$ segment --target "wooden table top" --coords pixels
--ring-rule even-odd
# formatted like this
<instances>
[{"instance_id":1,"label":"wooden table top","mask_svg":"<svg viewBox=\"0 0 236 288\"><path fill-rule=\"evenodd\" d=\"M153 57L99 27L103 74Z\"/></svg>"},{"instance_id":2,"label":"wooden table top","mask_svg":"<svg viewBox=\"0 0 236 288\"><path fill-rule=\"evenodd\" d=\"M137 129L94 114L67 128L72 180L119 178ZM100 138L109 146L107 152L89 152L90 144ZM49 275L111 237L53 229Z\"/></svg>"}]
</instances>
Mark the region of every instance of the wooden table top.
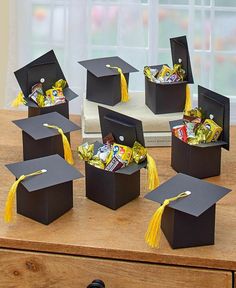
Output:
<instances>
[{"instance_id":1,"label":"wooden table top","mask_svg":"<svg viewBox=\"0 0 236 288\"><path fill-rule=\"evenodd\" d=\"M0 200L0 248L8 248L65 254L78 255L149 262L198 267L206 267L219 269L236 270L236 210L235 206L236 198L236 127L231 127L231 148L230 153L222 149L222 172L220 176L209 178L207 181L231 188L232 192L217 203L215 245L201 247L172 250L163 234L160 249L151 249L144 243L144 236L150 218L158 205L142 197L147 192L146 183L146 171L141 171L141 196L135 200L115 211L111 210L85 198L85 178L74 181L74 208L51 224L47 226L17 214L12 224L5 224L2 219L5 201L10 186L14 180L14 176L4 167L5 164L22 161L22 146L21 131L10 121L27 117L26 112L18 111L1 110L0 159L0 177L1 181ZM149 148L150 154L156 159L161 183L165 181L176 174L170 166L170 147L165 147ZM77 159L75 149L77 145L81 143L81 133L77 131L71 134L72 147L76 161L75 166L83 173L85 164ZM79 116L72 116L71 120L79 124Z\"/></svg>"}]
</instances>

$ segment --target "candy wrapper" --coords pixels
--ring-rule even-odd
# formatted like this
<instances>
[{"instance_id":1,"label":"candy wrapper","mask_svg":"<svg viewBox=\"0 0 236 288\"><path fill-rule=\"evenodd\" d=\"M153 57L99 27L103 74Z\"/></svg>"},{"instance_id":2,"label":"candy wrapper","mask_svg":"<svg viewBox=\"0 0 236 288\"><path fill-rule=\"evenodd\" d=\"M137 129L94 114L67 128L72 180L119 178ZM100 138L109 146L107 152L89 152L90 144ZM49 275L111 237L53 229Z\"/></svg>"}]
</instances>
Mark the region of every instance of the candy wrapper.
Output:
<instances>
[{"instance_id":1,"label":"candy wrapper","mask_svg":"<svg viewBox=\"0 0 236 288\"><path fill-rule=\"evenodd\" d=\"M147 157L147 149L141 145L141 144L136 141L135 142L132 149L133 151L133 161L137 164L138 164L144 161Z\"/></svg>"},{"instance_id":2,"label":"candy wrapper","mask_svg":"<svg viewBox=\"0 0 236 288\"><path fill-rule=\"evenodd\" d=\"M187 134L187 130L185 125L177 125L179 126L174 126L172 129L173 134L178 138L184 142L187 142L188 135Z\"/></svg>"},{"instance_id":3,"label":"candy wrapper","mask_svg":"<svg viewBox=\"0 0 236 288\"><path fill-rule=\"evenodd\" d=\"M94 144L88 144L87 142L83 144L78 147L77 150L79 158L85 161L91 160L94 154Z\"/></svg>"},{"instance_id":4,"label":"candy wrapper","mask_svg":"<svg viewBox=\"0 0 236 288\"><path fill-rule=\"evenodd\" d=\"M109 155L110 155L111 151L111 145L107 144L106 144L102 146L98 149L97 153L93 156L93 159L98 159L103 163L107 163Z\"/></svg>"},{"instance_id":5,"label":"candy wrapper","mask_svg":"<svg viewBox=\"0 0 236 288\"><path fill-rule=\"evenodd\" d=\"M211 119L206 119L203 124L205 127L211 131L211 134L208 136L207 141L208 142L212 142L217 141L217 140L219 137L222 131L222 128Z\"/></svg>"}]
</instances>

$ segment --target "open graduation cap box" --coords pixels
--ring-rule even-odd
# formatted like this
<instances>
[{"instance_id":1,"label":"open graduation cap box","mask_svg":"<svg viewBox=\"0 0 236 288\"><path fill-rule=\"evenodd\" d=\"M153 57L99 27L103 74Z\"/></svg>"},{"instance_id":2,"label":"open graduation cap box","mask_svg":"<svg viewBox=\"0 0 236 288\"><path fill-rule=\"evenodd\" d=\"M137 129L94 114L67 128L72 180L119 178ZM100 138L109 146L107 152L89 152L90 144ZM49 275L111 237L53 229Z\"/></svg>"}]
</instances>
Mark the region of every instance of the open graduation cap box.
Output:
<instances>
[{"instance_id":1,"label":"open graduation cap box","mask_svg":"<svg viewBox=\"0 0 236 288\"><path fill-rule=\"evenodd\" d=\"M62 215L73 207L73 180L83 177L82 174L58 155L53 155L45 157L6 165L7 168L14 174L17 180L22 175L26 175L46 168L47 172L39 175L28 177L19 183L16 193L17 201L17 213L47 225Z\"/></svg>"},{"instance_id":2,"label":"open graduation cap box","mask_svg":"<svg viewBox=\"0 0 236 288\"><path fill-rule=\"evenodd\" d=\"M22 68L14 72L14 73L23 93L26 103L28 107L28 115L29 117L43 114L56 111L61 114L67 118L69 118L69 106L68 102L77 97L78 95L69 88L68 83L66 83L66 87L63 89L63 93L66 99L65 103L60 104L48 107L40 107L33 101L28 97L32 92L31 90L34 85L38 83L42 83L43 92L44 91L51 89L55 82L61 79L66 80L58 61L55 54L53 49L45 54L28 64Z\"/></svg>"},{"instance_id":3,"label":"open graduation cap box","mask_svg":"<svg viewBox=\"0 0 236 288\"><path fill-rule=\"evenodd\" d=\"M188 191L192 192L189 196L173 201L167 206L165 208L162 216L161 225L162 230L172 248L184 248L197 246L210 245L214 244L215 232L215 217L216 203L223 197L231 191L230 189L203 181L187 175L179 173L161 185L156 189L147 194L145 198L162 204L167 199L174 197L183 192Z\"/></svg>"},{"instance_id":4,"label":"open graduation cap box","mask_svg":"<svg viewBox=\"0 0 236 288\"><path fill-rule=\"evenodd\" d=\"M146 161L139 164L132 163L125 167L113 172L97 168L85 162L86 186L86 196L90 199L98 203L115 210L134 199L140 195L140 169L146 167ZM142 125L141 121L102 107L98 106L102 137L106 137L110 133L112 133L116 143L132 147L135 141L138 141L141 145L145 146ZM95 142L95 154L98 147L102 145L101 143Z\"/></svg>"},{"instance_id":5,"label":"open graduation cap box","mask_svg":"<svg viewBox=\"0 0 236 288\"><path fill-rule=\"evenodd\" d=\"M47 156L54 154L58 154L62 157L64 157L64 150L62 138L57 129L48 128L44 126L45 123L50 125L54 125L60 127L63 131L69 142L70 142L70 132L75 131L81 128L60 114L56 112L52 112L50 113L36 116L24 119L18 120L13 121L18 127L22 129L23 149L23 159L26 160Z\"/></svg>"},{"instance_id":6,"label":"open graduation cap box","mask_svg":"<svg viewBox=\"0 0 236 288\"><path fill-rule=\"evenodd\" d=\"M128 89L129 77L129 73L138 71L137 69L130 65L119 57L115 56L113 57L109 57L93 59L77 62L87 69L87 77L86 98L91 101L108 105L113 106L121 101L121 78L120 74L117 69L111 68L105 66L108 65L121 68L127 83L127 87Z\"/></svg>"},{"instance_id":7,"label":"open graduation cap box","mask_svg":"<svg viewBox=\"0 0 236 288\"><path fill-rule=\"evenodd\" d=\"M230 107L229 98L228 98L198 85L198 108L200 106L208 119L211 113L214 117L213 119L223 130L217 142L204 143L196 145L190 145L182 141L172 133L171 162L171 166L175 171L187 174L199 178L205 178L219 175L221 170L221 147L229 151L229 122L230 112L229 114ZM183 124L183 120L170 121L171 128L177 125Z\"/></svg>"},{"instance_id":8,"label":"open graduation cap box","mask_svg":"<svg viewBox=\"0 0 236 288\"><path fill-rule=\"evenodd\" d=\"M179 60L181 59L181 65L186 73L186 77L184 81L175 82L169 83L159 83L151 82L145 75L145 103L150 109L154 114L161 114L168 113L181 112L184 110L186 97L186 85L189 83L193 83L193 78L188 47L186 36L180 36L182 37L171 38L170 41L173 65L175 64L179 64ZM155 68L160 70L163 65L154 65L149 68Z\"/></svg>"}]
</instances>

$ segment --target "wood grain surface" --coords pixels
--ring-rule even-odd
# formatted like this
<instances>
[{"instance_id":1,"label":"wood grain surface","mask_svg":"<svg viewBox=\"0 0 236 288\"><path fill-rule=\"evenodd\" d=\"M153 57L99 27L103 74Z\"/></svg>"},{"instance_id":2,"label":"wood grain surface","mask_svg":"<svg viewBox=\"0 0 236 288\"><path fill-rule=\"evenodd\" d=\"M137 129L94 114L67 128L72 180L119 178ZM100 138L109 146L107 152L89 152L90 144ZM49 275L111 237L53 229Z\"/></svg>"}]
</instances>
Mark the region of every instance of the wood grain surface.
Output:
<instances>
[{"instance_id":1,"label":"wood grain surface","mask_svg":"<svg viewBox=\"0 0 236 288\"><path fill-rule=\"evenodd\" d=\"M236 270L236 150L236 127L231 128L231 148L230 152L222 150L222 172L220 176L209 178L207 181L231 188L233 191L217 204L216 227L216 234L215 245L202 247L172 250L162 235L160 250L153 250L145 245L144 236L150 217L157 208L157 204L142 198L147 193L146 172L143 168L141 175L141 196L137 199L124 206L116 211L112 211L85 198L85 179L75 180L74 185L74 208L63 216L48 226L43 225L17 214L13 223L9 225L5 224L2 220L4 205L9 187L15 179L5 167L4 164L22 161L22 148L21 131L10 121L27 117L26 112L20 112L1 110L0 161L0 178L1 182L0 199L0 247L64 254L99 257L113 259L119 259L155 263L162 263L166 264L219 269ZM170 167L170 147L165 147L149 148L150 154L156 159L161 183L165 181L177 173ZM81 143L81 135L79 131L71 133L72 147L76 161L75 166L83 173L85 164L77 159L75 150L77 145ZM70 118L79 125L79 117L73 116Z\"/></svg>"},{"instance_id":2,"label":"wood grain surface","mask_svg":"<svg viewBox=\"0 0 236 288\"><path fill-rule=\"evenodd\" d=\"M140 263L88 258L40 253L30 253L11 251L5 251L0 249L0 274L1 276L0 287L16 288L28 288L32 287L37 288L57 288L61 287L80 288L85 288L95 279L102 279L107 287L114 288L187 288L201 288L205 287L224 288L232 288L232 273L225 271L217 271L209 269L184 268L162 265L144 264Z\"/></svg>"}]
</instances>

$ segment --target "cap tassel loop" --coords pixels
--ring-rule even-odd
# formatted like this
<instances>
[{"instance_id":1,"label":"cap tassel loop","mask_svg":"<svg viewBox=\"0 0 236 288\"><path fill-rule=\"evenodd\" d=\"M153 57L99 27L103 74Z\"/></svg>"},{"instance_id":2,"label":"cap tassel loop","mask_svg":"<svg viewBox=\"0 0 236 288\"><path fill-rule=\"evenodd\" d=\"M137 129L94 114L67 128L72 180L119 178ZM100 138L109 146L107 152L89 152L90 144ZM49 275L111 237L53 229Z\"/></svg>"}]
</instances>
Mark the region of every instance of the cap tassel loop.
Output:
<instances>
[{"instance_id":1,"label":"cap tassel loop","mask_svg":"<svg viewBox=\"0 0 236 288\"><path fill-rule=\"evenodd\" d=\"M147 153L147 163L148 181L148 187L151 191L152 190L158 187L160 183L158 173L157 167L154 159Z\"/></svg>"},{"instance_id":2,"label":"cap tassel loop","mask_svg":"<svg viewBox=\"0 0 236 288\"><path fill-rule=\"evenodd\" d=\"M179 199L182 198L189 196L192 193L189 191L185 191L172 198L166 199L163 203L156 211L153 215L149 223L147 231L145 235L145 242L152 248L159 248L160 244L161 232L161 223L162 217L165 207L169 205L170 203Z\"/></svg>"},{"instance_id":3,"label":"cap tassel loop","mask_svg":"<svg viewBox=\"0 0 236 288\"><path fill-rule=\"evenodd\" d=\"M21 105L24 104L22 105L26 105L26 103L27 103L25 99L22 91L20 91L15 99L12 101L11 106L15 108L17 108Z\"/></svg>"},{"instance_id":4,"label":"cap tassel loop","mask_svg":"<svg viewBox=\"0 0 236 288\"><path fill-rule=\"evenodd\" d=\"M64 153L64 159L71 165L75 164L74 163L73 157L70 144L62 129L59 127L54 125L50 125L46 123L44 123L43 126L54 129L56 129L61 136L62 138Z\"/></svg>"},{"instance_id":5,"label":"cap tassel loop","mask_svg":"<svg viewBox=\"0 0 236 288\"><path fill-rule=\"evenodd\" d=\"M114 69L117 69L118 73L119 71L121 82L121 102L127 102L129 100L128 89L127 82L125 77L121 68L109 65L108 63L106 66L106 67Z\"/></svg>"},{"instance_id":6,"label":"cap tassel loop","mask_svg":"<svg viewBox=\"0 0 236 288\"><path fill-rule=\"evenodd\" d=\"M184 111L186 112L191 110L192 109L191 94L190 88L188 84L186 86L186 95L185 106Z\"/></svg>"},{"instance_id":7,"label":"cap tassel loop","mask_svg":"<svg viewBox=\"0 0 236 288\"><path fill-rule=\"evenodd\" d=\"M39 170L30 174L24 175L22 175L14 182L9 191L8 194L6 202L5 207L4 219L6 223L7 223L11 222L13 213L13 202L17 189L18 186L20 182L24 180L24 179L28 177L37 175L42 174L48 171L45 169L41 169L43 170Z\"/></svg>"}]
</instances>

